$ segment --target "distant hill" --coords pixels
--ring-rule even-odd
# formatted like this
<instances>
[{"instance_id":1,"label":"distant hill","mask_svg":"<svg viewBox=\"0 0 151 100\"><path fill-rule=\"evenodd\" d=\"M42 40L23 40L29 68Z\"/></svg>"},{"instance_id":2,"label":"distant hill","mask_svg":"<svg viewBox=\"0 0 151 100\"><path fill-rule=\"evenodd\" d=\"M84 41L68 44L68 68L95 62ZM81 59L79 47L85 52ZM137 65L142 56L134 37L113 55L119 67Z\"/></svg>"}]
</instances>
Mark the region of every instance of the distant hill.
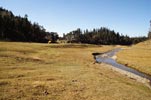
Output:
<instances>
[{"instance_id":1,"label":"distant hill","mask_svg":"<svg viewBox=\"0 0 151 100\"><path fill-rule=\"evenodd\" d=\"M55 33L50 33L45 31L44 27L38 24L39 23L34 23L32 24L28 19L28 15L23 16L25 17L16 16L10 11L7 10L3 8L0 8L0 40L10 41L14 41L31 42L49 42L47 41L51 39L52 38L48 38L46 37L58 36L56 35L52 35ZM56 32L55 34L57 34Z\"/></svg>"},{"instance_id":2,"label":"distant hill","mask_svg":"<svg viewBox=\"0 0 151 100\"><path fill-rule=\"evenodd\" d=\"M67 40L68 42L73 43L82 43L97 44L112 45L127 45L136 44L140 42L144 41L148 38L144 37L130 37L126 35L119 34L119 32L115 32L114 30L111 30L105 27L101 27L101 28L94 29L90 31L87 29L83 31L82 32L80 28L79 28L76 30L70 32L66 34L65 33L63 38Z\"/></svg>"},{"instance_id":3,"label":"distant hill","mask_svg":"<svg viewBox=\"0 0 151 100\"><path fill-rule=\"evenodd\" d=\"M50 41L55 43L59 36L58 35L56 32L46 32L45 28L37 23L31 23L28 19L28 15L26 15L23 17L19 16L15 16L12 12L3 8L0 8L0 40L5 41L12 41L31 42L41 42L41 43ZM104 27L100 27L102 28L94 29L92 31L88 31L87 29L82 32L80 28L76 30L70 32L66 34L64 34L64 37L60 39L62 39L71 43L81 43L96 44L115 45L129 45L138 43L146 40L148 38L144 37L138 37L130 38L129 36L125 35L126 36L119 34L119 33Z\"/></svg>"}]
</instances>

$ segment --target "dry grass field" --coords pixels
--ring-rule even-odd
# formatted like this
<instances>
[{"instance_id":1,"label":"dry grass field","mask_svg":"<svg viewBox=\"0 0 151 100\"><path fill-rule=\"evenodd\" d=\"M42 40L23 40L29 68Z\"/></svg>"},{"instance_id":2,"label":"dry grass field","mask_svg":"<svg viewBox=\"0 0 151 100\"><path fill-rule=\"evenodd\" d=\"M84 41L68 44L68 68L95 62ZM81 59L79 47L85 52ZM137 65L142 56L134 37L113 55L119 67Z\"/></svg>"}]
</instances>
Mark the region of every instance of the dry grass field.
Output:
<instances>
[{"instance_id":1,"label":"dry grass field","mask_svg":"<svg viewBox=\"0 0 151 100\"><path fill-rule=\"evenodd\" d=\"M117 47L115 46L103 46L75 44L49 44L27 43L5 42L0 42L0 100L151 100L151 90L143 84L136 81L107 68L105 67L109 65L103 64L94 64L94 60L92 54L94 52L104 52Z\"/></svg>"},{"instance_id":2,"label":"dry grass field","mask_svg":"<svg viewBox=\"0 0 151 100\"><path fill-rule=\"evenodd\" d=\"M140 43L131 47L128 47L124 50L123 50L117 54L118 58L118 60L117 58L118 62L126 65L133 68L145 73L151 75L151 40L147 40L149 41L146 41L142 43Z\"/></svg>"}]
</instances>

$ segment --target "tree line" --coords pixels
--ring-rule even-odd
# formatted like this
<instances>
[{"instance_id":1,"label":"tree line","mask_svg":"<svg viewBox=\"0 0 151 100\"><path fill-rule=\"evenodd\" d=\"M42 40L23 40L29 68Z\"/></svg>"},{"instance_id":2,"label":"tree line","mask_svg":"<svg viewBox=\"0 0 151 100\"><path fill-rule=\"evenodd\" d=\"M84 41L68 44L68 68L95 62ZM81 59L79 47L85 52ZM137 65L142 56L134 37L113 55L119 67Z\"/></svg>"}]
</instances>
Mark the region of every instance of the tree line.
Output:
<instances>
[{"instance_id":1,"label":"tree line","mask_svg":"<svg viewBox=\"0 0 151 100\"><path fill-rule=\"evenodd\" d=\"M47 32L44 27L35 22L33 23L28 20L28 15L26 15L23 17L19 16L15 16L12 12L0 7L0 40L7 41L12 41L31 42L38 42L45 43L49 41L50 41L53 43L55 43L59 37L57 33L55 32ZM83 31L79 28L68 33L63 35L63 38L59 38L68 41L66 42L75 43L80 43L97 44L113 45L117 44L124 45L129 45L138 43L146 40L148 38L144 37L136 37L130 38L129 36L120 34L119 33L104 27L101 27L101 28L90 30L87 29ZM151 33L149 33L148 36L151 37Z\"/></svg>"},{"instance_id":2,"label":"tree line","mask_svg":"<svg viewBox=\"0 0 151 100\"><path fill-rule=\"evenodd\" d=\"M73 43L81 43L96 44L112 45L120 44L118 45L129 45L138 43L146 40L148 38L144 37L136 37L130 38L129 36L125 35L125 36L121 34L118 33L120 32L116 32L113 30L111 30L107 28L103 27L102 27L98 29L94 29L90 31L87 29L83 31L79 28L75 30L63 35L63 38L67 40L68 42Z\"/></svg>"},{"instance_id":3,"label":"tree line","mask_svg":"<svg viewBox=\"0 0 151 100\"><path fill-rule=\"evenodd\" d=\"M151 32L149 30L148 37L150 40L151 38Z\"/></svg>"},{"instance_id":4,"label":"tree line","mask_svg":"<svg viewBox=\"0 0 151 100\"><path fill-rule=\"evenodd\" d=\"M54 41L55 43L58 38L58 34L54 32L46 32L46 31L43 26L39 25L40 24L33 22L35 23L31 23L28 19L28 15L26 15L23 17L19 16L15 16L12 12L5 9L1 7L0 8L0 40L9 41L14 41L31 42L42 42L40 43L48 42L50 39L53 43Z\"/></svg>"},{"instance_id":5,"label":"tree line","mask_svg":"<svg viewBox=\"0 0 151 100\"><path fill-rule=\"evenodd\" d=\"M148 34L148 38L151 39L151 20L150 22L150 26Z\"/></svg>"}]
</instances>

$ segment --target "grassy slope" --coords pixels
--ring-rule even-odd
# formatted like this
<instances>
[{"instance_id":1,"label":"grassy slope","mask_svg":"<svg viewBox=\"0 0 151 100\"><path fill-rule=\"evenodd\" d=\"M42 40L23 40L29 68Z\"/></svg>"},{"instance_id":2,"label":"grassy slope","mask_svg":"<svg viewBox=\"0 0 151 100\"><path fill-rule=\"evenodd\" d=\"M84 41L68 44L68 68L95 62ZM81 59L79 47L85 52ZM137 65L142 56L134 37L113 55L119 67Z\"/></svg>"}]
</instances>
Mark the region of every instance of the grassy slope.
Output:
<instances>
[{"instance_id":1,"label":"grassy slope","mask_svg":"<svg viewBox=\"0 0 151 100\"><path fill-rule=\"evenodd\" d=\"M125 64L140 71L148 74L151 75L151 40L150 40L143 42L128 48L122 51L117 54L118 58L118 62Z\"/></svg>"},{"instance_id":2,"label":"grassy slope","mask_svg":"<svg viewBox=\"0 0 151 100\"><path fill-rule=\"evenodd\" d=\"M0 99L8 100L12 99L17 100L15 99L28 100L105 100L149 100L151 97L151 90L150 90L142 84L137 82L109 69L105 68L106 64L93 64L94 60L91 54L94 52L103 51L101 52L107 51L114 48L113 46L102 46L86 45L69 45L52 44L48 45L48 44L24 43L20 43L0 42Z\"/></svg>"}]
</instances>

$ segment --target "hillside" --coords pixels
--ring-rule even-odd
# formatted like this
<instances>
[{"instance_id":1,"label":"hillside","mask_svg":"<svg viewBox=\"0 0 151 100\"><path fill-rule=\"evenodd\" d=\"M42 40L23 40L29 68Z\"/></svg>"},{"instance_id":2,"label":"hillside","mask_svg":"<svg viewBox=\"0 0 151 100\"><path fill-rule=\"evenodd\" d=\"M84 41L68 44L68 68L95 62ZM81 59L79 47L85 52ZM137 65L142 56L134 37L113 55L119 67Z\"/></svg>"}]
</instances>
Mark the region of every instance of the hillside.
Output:
<instances>
[{"instance_id":1,"label":"hillside","mask_svg":"<svg viewBox=\"0 0 151 100\"><path fill-rule=\"evenodd\" d=\"M13 12L10 11L0 7L0 41L10 41L29 42L34 42L47 43L50 39L51 41L51 42L55 43L59 37L57 33L58 32L47 32L45 28L37 23L38 22L32 22L28 20L28 16L26 13L24 17L14 15ZM146 37L136 37L130 38L129 36L120 34L119 32L116 32L105 27L100 27L102 28L95 28L92 30L87 30L89 29L83 30L82 30L79 28L63 35L64 36L59 38L62 39L68 42L73 43L82 43L93 44L116 45L129 45L138 43L147 39Z\"/></svg>"},{"instance_id":2,"label":"hillside","mask_svg":"<svg viewBox=\"0 0 151 100\"><path fill-rule=\"evenodd\" d=\"M80 44L44 44L32 43L0 42L0 100L15 100L19 99L24 100L149 100L151 97L151 90L143 84L136 81L107 68L110 65L102 64L94 64L94 60L92 54L92 53L97 52L104 52L117 47L115 46L107 46Z\"/></svg>"},{"instance_id":3,"label":"hillside","mask_svg":"<svg viewBox=\"0 0 151 100\"><path fill-rule=\"evenodd\" d=\"M28 20L28 15L26 15L23 17L19 16L15 16L12 12L0 7L0 41L13 41L30 42L35 42L46 43L49 41L47 40L52 40L53 37L53 41L57 41L56 40L58 37L57 33L51 32L46 32L46 31L43 26L42 26L35 22L33 24L32 22Z\"/></svg>"},{"instance_id":4,"label":"hillside","mask_svg":"<svg viewBox=\"0 0 151 100\"><path fill-rule=\"evenodd\" d=\"M149 74L150 76L151 74L151 40L150 40L143 42L136 45L134 45L130 47L128 47L117 54L118 58L118 60L117 58L118 62L126 65L133 68L145 73Z\"/></svg>"}]
</instances>

